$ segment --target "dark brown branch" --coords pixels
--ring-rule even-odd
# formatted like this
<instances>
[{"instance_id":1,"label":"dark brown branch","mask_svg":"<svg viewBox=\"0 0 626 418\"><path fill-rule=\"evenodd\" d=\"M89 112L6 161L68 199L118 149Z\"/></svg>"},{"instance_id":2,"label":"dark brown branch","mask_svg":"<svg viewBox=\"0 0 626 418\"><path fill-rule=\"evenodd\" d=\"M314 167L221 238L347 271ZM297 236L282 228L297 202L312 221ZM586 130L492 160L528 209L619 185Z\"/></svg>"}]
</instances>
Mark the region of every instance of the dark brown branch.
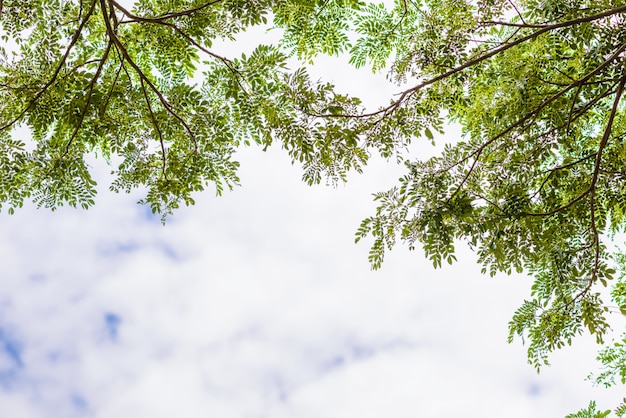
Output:
<instances>
[{"instance_id":1,"label":"dark brown branch","mask_svg":"<svg viewBox=\"0 0 626 418\"><path fill-rule=\"evenodd\" d=\"M595 189L598 178L600 172L600 168L602 153L608 142L612 129L613 122L616 114L619 102L623 93L624 85L626 82L626 76L624 76L618 87L615 100L601 141L597 151L593 174L589 187L576 197L565 205L547 212L541 213L525 213L524 216L535 216L544 217L551 216L561 211L569 208L583 199L585 196L590 195L590 204L592 208L592 217L594 233L597 237L597 230L595 230L595 221L593 208L595 196Z\"/></svg>"},{"instance_id":2,"label":"dark brown branch","mask_svg":"<svg viewBox=\"0 0 626 418\"><path fill-rule=\"evenodd\" d=\"M573 112L580 93L583 87L583 84L579 84L578 88L577 88L573 98L572 97L572 101L570 109L568 113L568 120L566 130L567 133L571 132L570 131L570 127L571 125Z\"/></svg>"},{"instance_id":3,"label":"dark brown branch","mask_svg":"<svg viewBox=\"0 0 626 418\"><path fill-rule=\"evenodd\" d=\"M589 187L582 192L575 198L564 205L552 210L547 212L537 213L527 212L529 213L523 213L524 216L537 217L547 217L555 215L557 213L567 209L573 206L580 201L591 192Z\"/></svg>"},{"instance_id":4,"label":"dark brown branch","mask_svg":"<svg viewBox=\"0 0 626 418\"><path fill-rule=\"evenodd\" d=\"M492 26L498 26L511 27L523 29L539 29L548 27L551 24L535 24L521 23L517 23L502 21L479 21L478 24L485 27Z\"/></svg>"},{"instance_id":5,"label":"dark brown branch","mask_svg":"<svg viewBox=\"0 0 626 418\"><path fill-rule=\"evenodd\" d=\"M145 19L133 14L117 2L113 0L112 3L114 7L121 11L124 15L130 19L119 22L122 23L149 23L164 26L171 28L180 35L203 52L213 57L225 62L233 62L228 59L214 53L203 46L173 23L159 20Z\"/></svg>"},{"instance_id":6,"label":"dark brown branch","mask_svg":"<svg viewBox=\"0 0 626 418\"><path fill-rule=\"evenodd\" d=\"M142 17L138 16L134 17L134 19L145 22L162 22L162 21L191 15L222 1L223 0L214 0L190 9L182 11L165 14L160 16L150 17ZM113 2L118 10L120 5L116 2Z\"/></svg>"},{"instance_id":7,"label":"dark brown branch","mask_svg":"<svg viewBox=\"0 0 626 418\"><path fill-rule=\"evenodd\" d=\"M580 293L583 295L587 293L596 279L598 271L600 259L600 244L599 233L596 222L595 205L595 201L596 187L599 176L602 157L603 152L610 139L614 121L624 89L626 82L626 74L622 79L618 87L613 104L596 157L594 170L590 187L590 218L591 227L594 239L593 241L595 246L594 269L593 273L586 288Z\"/></svg>"},{"instance_id":8,"label":"dark brown branch","mask_svg":"<svg viewBox=\"0 0 626 418\"><path fill-rule=\"evenodd\" d=\"M124 61L127 61L142 81L147 84L157 97L167 112L171 114L174 118L178 120L186 131L194 144L194 152L197 152L198 148L196 139L193 132L185 120L177 114L164 96L149 78L145 74L141 68L136 64L116 34L106 13L106 0L100 0L103 15L105 22L106 30L109 37L113 42L119 52L123 57ZM107 0L111 3L116 3L112 0Z\"/></svg>"},{"instance_id":9,"label":"dark brown branch","mask_svg":"<svg viewBox=\"0 0 626 418\"><path fill-rule=\"evenodd\" d=\"M536 74L531 74L530 76L540 81L545 84L551 85L552 86L563 87L569 85L568 83L562 83L548 80L544 79L538 75Z\"/></svg>"},{"instance_id":10,"label":"dark brown branch","mask_svg":"<svg viewBox=\"0 0 626 418\"><path fill-rule=\"evenodd\" d=\"M155 24L169 27L202 52L222 62L237 78L237 83L245 94L248 95L247 91L240 81L243 77L241 73L233 66L233 62L229 59L223 56L217 54L205 47L173 23L162 20L158 20L146 19L139 16L135 15L122 6L117 1L112 1L112 4L126 16L131 20L122 21L119 23L134 23L139 22Z\"/></svg>"},{"instance_id":11,"label":"dark brown branch","mask_svg":"<svg viewBox=\"0 0 626 418\"><path fill-rule=\"evenodd\" d=\"M593 157L597 154L593 153L581 158L576 160L570 163L555 167L548 170L548 175L544 179L535 193L531 196L531 200L535 198L542 190L554 173L562 169L566 169L567 168L572 167Z\"/></svg>"},{"instance_id":12,"label":"dark brown branch","mask_svg":"<svg viewBox=\"0 0 626 418\"><path fill-rule=\"evenodd\" d=\"M469 190L469 193L473 195L479 199L485 201L485 202L499 211L501 215L498 216L504 215L504 212L500 206L480 193L479 193L474 190Z\"/></svg>"},{"instance_id":13,"label":"dark brown branch","mask_svg":"<svg viewBox=\"0 0 626 418\"><path fill-rule=\"evenodd\" d=\"M161 170L164 178L167 180L166 167L166 151L164 142L161 130L158 123L151 106L150 101L145 86L143 78L140 78L140 85L149 113L152 123L157 133L162 153L162 163Z\"/></svg>"},{"instance_id":14,"label":"dark brown branch","mask_svg":"<svg viewBox=\"0 0 626 418\"><path fill-rule=\"evenodd\" d=\"M552 168L546 171L553 173L560 170L572 167L591 158L596 156L598 152L594 152L584 157L578 159L572 162L555 167Z\"/></svg>"},{"instance_id":15,"label":"dark brown branch","mask_svg":"<svg viewBox=\"0 0 626 418\"><path fill-rule=\"evenodd\" d=\"M521 22L526 25L527 24L519 10L515 4L512 0L507 0L510 5L511 3L511 5L516 12Z\"/></svg>"},{"instance_id":16,"label":"dark brown branch","mask_svg":"<svg viewBox=\"0 0 626 418\"><path fill-rule=\"evenodd\" d=\"M86 101L83 109L81 113L77 124L69 140L66 145L62 158L68 154L70 147L72 143L75 139L83 123L89 108L93 94L94 89L105 65L110 51L112 46L112 41L110 40L101 59L98 67L96 71L89 84L88 89Z\"/></svg>"},{"instance_id":17,"label":"dark brown branch","mask_svg":"<svg viewBox=\"0 0 626 418\"><path fill-rule=\"evenodd\" d=\"M479 152L475 155L474 160L472 164L467 172L458 186L455 190L446 201L445 204L448 205L452 200L460 191L463 187L474 170L479 160L481 155L485 148L486 147L482 147Z\"/></svg>"},{"instance_id":18,"label":"dark brown branch","mask_svg":"<svg viewBox=\"0 0 626 418\"><path fill-rule=\"evenodd\" d=\"M357 115L340 114L326 115L314 115L318 117L347 118L365 118L381 114L385 114L400 106L407 97L420 90L439 81L446 79L466 69L474 66L498 54L518 45L522 44L543 34L554 30L594 21L619 13L626 13L626 6L621 6L598 14L572 19L567 21L544 25L539 29L530 34L517 39L470 60L439 75L424 81L413 87L402 92L397 100L393 101L390 105L373 112ZM609 62L615 59L618 55L615 55L604 63ZM624 44L619 50L620 53L624 50Z\"/></svg>"},{"instance_id":19,"label":"dark brown branch","mask_svg":"<svg viewBox=\"0 0 626 418\"><path fill-rule=\"evenodd\" d=\"M572 123L581 117L590 109L598 103L602 99L615 93L614 87L618 86L617 84L601 94L596 96L591 100L585 104L585 105L574 110L571 120ZM569 121L565 122L546 131L541 134L532 137L528 140L533 141L533 142L541 138L546 137L566 127ZM545 145L545 141L540 144Z\"/></svg>"},{"instance_id":20,"label":"dark brown branch","mask_svg":"<svg viewBox=\"0 0 626 418\"><path fill-rule=\"evenodd\" d=\"M597 67L582 78L574 82L568 86L555 93L521 118L501 132L484 143L472 153L448 167L439 171L442 172L447 171L454 167L463 163L478 154L482 153L484 149L492 143L506 135L527 121L532 118L535 120L543 109L555 100L566 93L573 88L581 84L586 82L591 78L598 74L602 69L608 65L620 55L626 48L626 43L620 46L613 54Z\"/></svg>"}]
</instances>

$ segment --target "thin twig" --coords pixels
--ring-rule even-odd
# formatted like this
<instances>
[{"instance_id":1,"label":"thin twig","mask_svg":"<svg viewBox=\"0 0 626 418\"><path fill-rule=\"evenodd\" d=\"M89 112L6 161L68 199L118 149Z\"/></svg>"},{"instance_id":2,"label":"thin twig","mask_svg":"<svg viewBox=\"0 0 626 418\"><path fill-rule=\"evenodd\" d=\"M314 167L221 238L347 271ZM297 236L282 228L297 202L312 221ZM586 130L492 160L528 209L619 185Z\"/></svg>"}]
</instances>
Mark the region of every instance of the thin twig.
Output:
<instances>
[{"instance_id":1,"label":"thin twig","mask_svg":"<svg viewBox=\"0 0 626 418\"><path fill-rule=\"evenodd\" d=\"M509 4L513 7L523 24L527 24L524 19L522 15L515 4L512 0L507 0Z\"/></svg>"}]
</instances>

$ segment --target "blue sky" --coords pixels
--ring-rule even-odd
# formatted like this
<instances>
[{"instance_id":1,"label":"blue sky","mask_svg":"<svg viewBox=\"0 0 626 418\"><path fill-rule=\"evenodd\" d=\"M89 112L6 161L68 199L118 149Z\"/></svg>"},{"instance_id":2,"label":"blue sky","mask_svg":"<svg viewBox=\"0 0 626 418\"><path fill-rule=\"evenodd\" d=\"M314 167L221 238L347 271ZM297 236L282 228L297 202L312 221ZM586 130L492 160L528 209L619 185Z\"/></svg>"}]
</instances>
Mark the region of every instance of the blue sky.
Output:
<instances>
[{"instance_id":1,"label":"blue sky","mask_svg":"<svg viewBox=\"0 0 626 418\"><path fill-rule=\"evenodd\" d=\"M63 208L54 213L27 205L14 215L0 214L0 251L3 261L0 284L0 416L14 418L97 418L174 417L264 418L495 417L558 417L581 408L594 398L607 408L619 404L623 388L608 391L583 380L595 367L595 348L586 337L552 357L553 365L537 375L527 363L522 343L506 344L507 324L514 310L528 295L531 282L526 276L481 277L474 255L461 248L458 263L435 271L418 249L412 253L401 247L389 255L381 271L369 271L367 242L355 246L353 238L360 221L374 210L371 193L388 189L403 172L395 164L374 159L362 176L352 176L348 185L309 187L300 182L301 172L279 148L241 150L240 154L242 187L217 199L210 191L196 197L196 206L179 210L164 226L144 208L135 204L142 194L116 195L108 192L108 168L101 160L92 161L100 189L95 208L86 211ZM385 102L397 90L379 77L348 71L340 60L327 59L314 72L362 96L371 104ZM414 156L424 158L438 150L425 142L411 149ZM447 140L456 138L453 128Z\"/></svg>"}]
</instances>

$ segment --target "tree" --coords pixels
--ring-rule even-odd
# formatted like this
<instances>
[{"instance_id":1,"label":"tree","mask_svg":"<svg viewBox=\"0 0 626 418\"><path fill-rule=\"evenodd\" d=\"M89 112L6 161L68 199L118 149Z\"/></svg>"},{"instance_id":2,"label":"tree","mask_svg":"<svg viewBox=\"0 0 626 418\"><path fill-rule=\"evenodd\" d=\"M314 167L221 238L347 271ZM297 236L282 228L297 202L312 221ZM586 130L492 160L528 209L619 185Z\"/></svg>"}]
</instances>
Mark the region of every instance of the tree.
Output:
<instances>
[{"instance_id":1,"label":"tree","mask_svg":"<svg viewBox=\"0 0 626 418\"><path fill-rule=\"evenodd\" d=\"M626 7L618 0L398 0L390 7L351 0L140 0L131 5L120 0L70 0L32 1L0 0L3 46L0 64L0 202L11 212L28 198L45 207L92 205L95 189L84 157L92 152L105 157L115 166L112 191L147 186L144 202L164 217L181 204L193 204L192 194L214 183L218 193L238 182L233 154L237 147L254 143L266 147L278 142L304 170L304 180L313 185L326 177L340 182L350 169L360 171L372 151L404 161L408 170L397 187L374 197L380 204L375 214L361 223L356 239L373 236L370 263L379 268L386 252L400 240L412 247L419 242L434 266L453 262L455 245L465 241L475 250L486 274L526 272L535 277L530 296L510 321L510 341L516 336L528 341L528 360L537 368L546 363L550 352L567 344L586 329L601 343L609 327L609 315L626 315L626 256L609 248L626 226L626 115L622 99L626 82ZM356 98L340 94L330 84L312 81L305 69L287 70L289 56L312 63L319 54L349 54L352 65L383 71L404 90L389 103L371 112ZM211 48L216 38L234 39L241 30L268 22L284 34L279 45L259 45L252 54L234 58L216 54ZM444 117L461 125L465 135L428 161L409 161L403 151L413 139L442 131ZM626 383L625 340L603 350L598 357L605 367L597 382L611 385L615 377ZM31 151L10 132L20 124L29 127L36 145ZM600 290L611 282L614 308L602 301ZM202 63L202 81L192 81ZM595 414L595 404L578 414ZM18 52L10 52L9 43L14 42ZM615 411L624 416L626 404Z\"/></svg>"}]
</instances>

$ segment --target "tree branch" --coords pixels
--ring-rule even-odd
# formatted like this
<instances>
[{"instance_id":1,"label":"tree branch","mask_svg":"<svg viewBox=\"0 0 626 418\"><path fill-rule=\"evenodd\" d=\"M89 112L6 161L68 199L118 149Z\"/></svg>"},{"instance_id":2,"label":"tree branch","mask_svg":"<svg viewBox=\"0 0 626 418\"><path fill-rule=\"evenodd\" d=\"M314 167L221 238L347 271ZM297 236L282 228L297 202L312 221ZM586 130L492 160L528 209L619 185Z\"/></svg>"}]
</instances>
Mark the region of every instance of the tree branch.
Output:
<instances>
[{"instance_id":1,"label":"tree branch","mask_svg":"<svg viewBox=\"0 0 626 418\"><path fill-rule=\"evenodd\" d=\"M445 172L458 165L463 163L478 154L482 153L487 146L506 135L525 122L532 118L536 119L541 111L552 102L573 88L581 84L586 82L601 71L605 67L618 57L622 52L626 50L626 43L624 43L608 58L602 63L583 77L557 92L545 100L532 110L527 113L517 121L506 128L506 129L482 144L475 151L448 167L439 171L440 172Z\"/></svg>"},{"instance_id":2,"label":"tree branch","mask_svg":"<svg viewBox=\"0 0 626 418\"><path fill-rule=\"evenodd\" d=\"M599 145L598 150L595 154L596 157L591 181L589 187L576 197L565 205L547 212L541 213L525 213L524 216L535 216L544 217L551 216L561 211L569 208L581 200L587 195L590 195L590 199L592 224L592 229L599 246L598 233L595 223L595 213L594 209L596 184L599 176L602 153L608 142L612 129L613 122L618 109L618 105L623 93L626 76L623 76L618 88L610 115L601 141Z\"/></svg>"},{"instance_id":3,"label":"tree branch","mask_svg":"<svg viewBox=\"0 0 626 418\"><path fill-rule=\"evenodd\" d=\"M593 273L586 288L580 293L583 295L587 293L595 281L597 276L600 258L600 240L596 222L595 203L596 186L599 177L601 162L603 151L609 141L612 132L613 124L626 83L626 75L624 75L618 87L608 121L604 131L603 136L596 155L595 165L590 187L590 218L591 227L594 239L595 250L594 265Z\"/></svg>"},{"instance_id":4,"label":"tree branch","mask_svg":"<svg viewBox=\"0 0 626 418\"><path fill-rule=\"evenodd\" d=\"M197 141L193 132L185 120L177 114L164 96L156 87L139 66L134 61L116 34L106 13L106 0L100 0L103 16L105 21L106 31L109 37L113 42L118 50L122 55L124 60L128 62L142 81L144 83L148 85L150 89L154 92L165 109L169 113L176 119L179 121L193 142L194 146L194 152L198 151ZM108 0L111 4L115 2L112 0Z\"/></svg>"},{"instance_id":5,"label":"tree branch","mask_svg":"<svg viewBox=\"0 0 626 418\"><path fill-rule=\"evenodd\" d=\"M110 39L109 42L101 59L97 69L89 84L88 89L87 98L83 109L80 115L79 120L69 140L66 145L64 153L62 154L62 158L68 154L70 147L72 143L78 134L79 131L82 126L90 105L94 89L98 79L107 60L110 51L113 44Z\"/></svg>"},{"instance_id":6,"label":"tree branch","mask_svg":"<svg viewBox=\"0 0 626 418\"><path fill-rule=\"evenodd\" d=\"M249 95L244 87L239 80L244 78L242 74L233 65L232 60L217 54L205 47L173 23L158 19L147 19L136 15L129 11L117 2L118 1L113 0L112 4L126 16L131 20L122 21L119 23L132 23L141 22L165 26L170 28L202 52L222 62L237 78L237 83L245 94Z\"/></svg>"},{"instance_id":7,"label":"tree branch","mask_svg":"<svg viewBox=\"0 0 626 418\"><path fill-rule=\"evenodd\" d=\"M598 20L616 14L626 12L626 6L621 6L598 14L582 17L562 22L545 25L530 34L517 39L470 60L439 75L424 81L413 87L402 92L397 100L393 101L390 105L373 112L357 115L340 114L318 115L314 115L320 117L343 118L365 118L382 114L386 114L391 111L400 106L405 99L414 93L428 86L452 76L466 69L476 65L496 55L548 32L558 29ZM624 45L621 46L619 52L622 52ZM616 55L608 61L612 61L618 55Z\"/></svg>"},{"instance_id":8,"label":"tree branch","mask_svg":"<svg viewBox=\"0 0 626 418\"><path fill-rule=\"evenodd\" d=\"M149 113L152 123L157 133L159 140L162 153L162 163L161 170L164 178L167 180L166 167L166 151L164 142L161 130L158 123L151 106L149 98L145 87L144 80L140 79L141 88Z\"/></svg>"},{"instance_id":9,"label":"tree branch","mask_svg":"<svg viewBox=\"0 0 626 418\"><path fill-rule=\"evenodd\" d=\"M220 2L224 0L213 0L201 5L187 10L165 14L160 16L150 17L145 17L135 16L134 19L145 22L159 23L165 20L173 19L178 17L182 17L191 15L202 10ZM119 9L119 4L116 2L114 2L117 8Z\"/></svg>"}]
</instances>

